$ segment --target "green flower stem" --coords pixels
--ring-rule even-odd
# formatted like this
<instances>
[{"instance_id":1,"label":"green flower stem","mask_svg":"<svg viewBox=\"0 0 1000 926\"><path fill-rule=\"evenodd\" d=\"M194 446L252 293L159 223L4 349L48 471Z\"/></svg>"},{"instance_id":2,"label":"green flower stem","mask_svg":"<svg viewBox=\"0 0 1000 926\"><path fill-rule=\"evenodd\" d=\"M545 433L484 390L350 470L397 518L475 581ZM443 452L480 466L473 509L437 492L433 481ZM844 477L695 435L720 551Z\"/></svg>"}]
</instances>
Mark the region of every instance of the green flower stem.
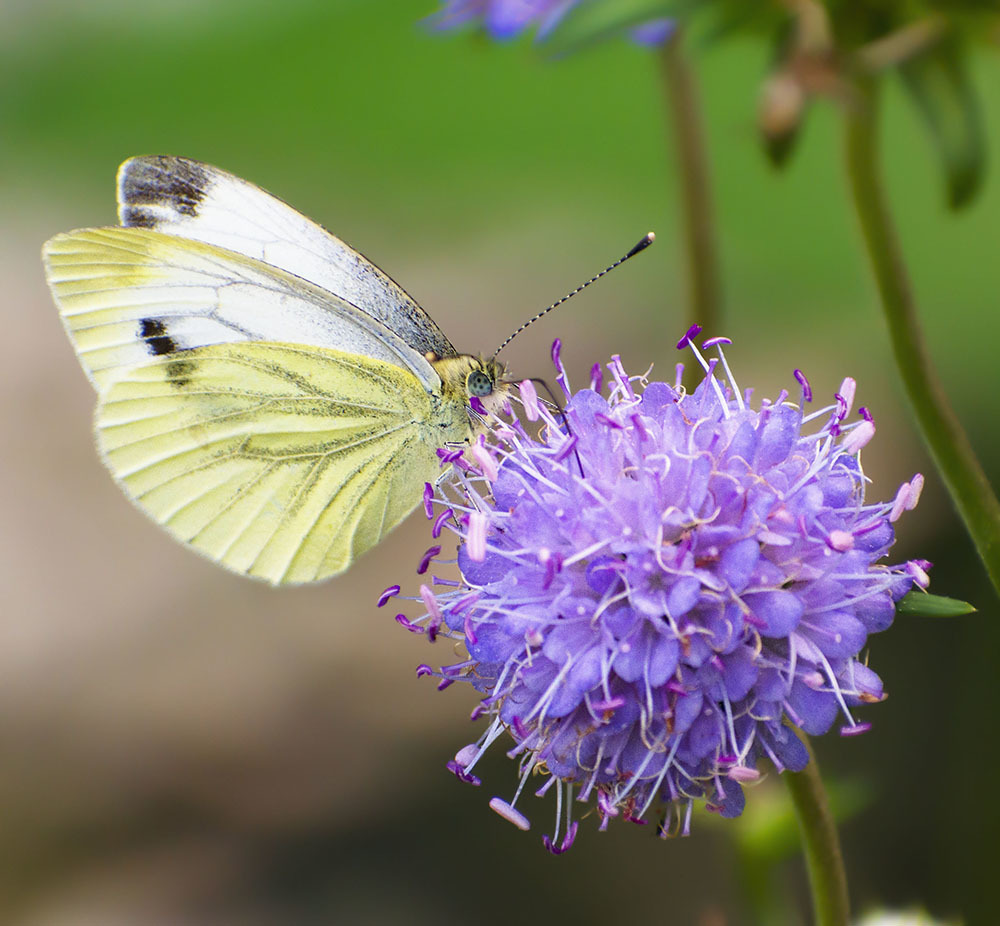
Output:
<instances>
[{"instance_id":1,"label":"green flower stem","mask_svg":"<svg viewBox=\"0 0 1000 926\"><path fill-rule=\"evenodd\" d=\"M720 334L721 302L716 241L710 189L709 168L693 71L682 50L682 31L679 27L659 52L671 134L676 149L689 293L689 324L700 323L710 337Z\"/></svg>"},{"instance_id":2,"label":"green flower stem","mask_svg":"<svg viewBox=\"0 0 1000 926\"><path fill-rule=\"evenodd\" d=\"M963 428L953 412L934 369L918 321L913 292L889 210L878 167L877 126L877 78L860 77L853 84L854 93L845 107L847 168L855 206L881 298L896 364L923 436L928 447L996 589L1000 595L1000 506Z\"/></svg>"},{"instance_id":3,"label":"green flower stem","mask_svg":"<svg viewBox=\"0 0 1000 926\"><path fill-rule=\"evenodd\" d=\"M810 754L810 761L802 772L786 772L781 777L787 784L799 823L812 898L816 926L847 926L849 919L849 903L846 876L837 832L820 775L817 762L808 738L801 736Z\"/></svg>"}]
</instances>

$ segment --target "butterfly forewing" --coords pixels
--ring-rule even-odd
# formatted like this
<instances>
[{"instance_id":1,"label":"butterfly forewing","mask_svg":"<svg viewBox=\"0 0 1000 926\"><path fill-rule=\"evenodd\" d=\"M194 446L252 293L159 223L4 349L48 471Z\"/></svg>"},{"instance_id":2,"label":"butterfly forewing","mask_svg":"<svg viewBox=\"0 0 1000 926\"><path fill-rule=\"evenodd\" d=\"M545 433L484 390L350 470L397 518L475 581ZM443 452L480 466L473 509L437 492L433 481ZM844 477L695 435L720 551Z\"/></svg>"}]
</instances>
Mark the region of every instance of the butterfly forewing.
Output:
<instances>
[{"instance_id":1,"label":"butterfly forewing","mask_svg":"<svg viewBox=\"0 0 1000 926\"><path fill-rule=\"evenodd\" d=\"M255 341L287 342L338 349L407 367L429 391L439 387L439 379L425 358L385 326L340 297L276 267L215 246L143 229L87 229L57 236L46 244L45 257L49 282L83 366L99 388L114 379L118 371L154 358L216 343Z\"/></svg>"},{"instance_id":2,"label":"butterfly forewing","mask_svg":"<svg viewBox=\"0 0 1000 926\"><path fill-rule=\"evenodd\" d=\"M150 362L127 371L102 394L97 413L98 440L106 462L134 501L178 538L229 568L277 583L311 582L340 572L408 514L419 500L419 487L440 472L436 449L443 440L466 438L469 426L464 409L439 406L408 372L390 364L337 351L277 344L243 343L208 346Z\"/></svg>"},{"instance_id":3,"label":"butterfly forewing","mask_svg":"<svg viewBox=\"0 0 1000 926\"><path fill-rule=\"evenodd\" d=\"M184 158L165 156L133 157L120 167L118 179L119 216L123 226L147 228L231 250L283 269L337 295L387 326L421 355L431 352L443 357L456 355L455 349L433 320L385 273L337 237L261 188L212 166Z\"/></svg>"}]
</instances>

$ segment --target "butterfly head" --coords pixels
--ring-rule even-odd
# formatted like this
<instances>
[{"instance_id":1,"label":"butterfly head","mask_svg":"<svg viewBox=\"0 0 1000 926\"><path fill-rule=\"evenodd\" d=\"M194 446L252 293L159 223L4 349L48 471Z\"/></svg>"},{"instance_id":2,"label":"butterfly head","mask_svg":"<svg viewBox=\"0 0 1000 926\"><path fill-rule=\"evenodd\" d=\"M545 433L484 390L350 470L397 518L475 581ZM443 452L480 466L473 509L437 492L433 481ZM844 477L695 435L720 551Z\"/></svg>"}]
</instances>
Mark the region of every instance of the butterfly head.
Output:
<instances>
[{"instance_id":1,"label":"butterfly head","mask_svg":"<svg viewBox=\"0 0 1000 926\"><path fill-rule=\"evenodd\" d=\"M447 397L460 400L466 406L472 398L477 398L489 411L499 411L510 386L502 380L505 370L504 365L494 360L470 355L460 355L451 357L432 359L431 363L441 379L443 391Z\"/></svg>"}]
</instances>

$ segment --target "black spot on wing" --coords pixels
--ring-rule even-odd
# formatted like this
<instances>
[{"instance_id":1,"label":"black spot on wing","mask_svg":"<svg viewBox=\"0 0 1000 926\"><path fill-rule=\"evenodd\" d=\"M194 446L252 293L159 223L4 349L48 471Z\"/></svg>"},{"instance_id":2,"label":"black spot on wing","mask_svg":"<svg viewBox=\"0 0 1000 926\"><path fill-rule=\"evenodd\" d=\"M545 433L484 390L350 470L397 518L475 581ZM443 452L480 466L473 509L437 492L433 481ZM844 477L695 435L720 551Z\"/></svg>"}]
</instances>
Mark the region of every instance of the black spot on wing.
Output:
<instances>
[{"instance_id":1,"label":"black spot on wing","mask_svg":"<svg viewBox=\"0 0 1000 926\"><path fill-rule=\"evenodd\" d=\"M129 225L129 207L147 205L167 205L182 215L193 216L197 214L197 207L204 198L211 183L210 175L199 163L182 158L159 157L138 159L130 164L123 180L121 192L124 224ZM143 217L148 217L149 212L142 212Z\"/></svg>"},{"instance_id":2,"label":"black spot on wing","mask_svg":"<svg viewBox=\"0 0 1000 926\"><path fill-rule=\"evenodd\" d=\"M122 209L121 221L122 226L130 227L156 228L158 221L154 215L147 209L141 207L127 206Z\"/></svg>"},{"instance_id":3,"label":"black spot on wing","mask_svg":"<svg viewBox=\"0 0 1000 926\"><path fill-rule=\"evenodd\" d=\"M178 351L178 344L166 332L166 328L162 320L150 318L140 319L140 336L146 344L151 355L160 356Z\"/></svg>"},{"instance_id":4,"label":"black spot on wing","mask_svg":"<svg viewBox=\"0 0 1000 926\"><path fill-rule=\"evenodd\" d=\"M190 381L190 376L194 369L194 364L188 360L179 359L170 361L167 365L165 370L167 377L171 384L179 388L186 386Z\"/></svg>"}]
</instances>

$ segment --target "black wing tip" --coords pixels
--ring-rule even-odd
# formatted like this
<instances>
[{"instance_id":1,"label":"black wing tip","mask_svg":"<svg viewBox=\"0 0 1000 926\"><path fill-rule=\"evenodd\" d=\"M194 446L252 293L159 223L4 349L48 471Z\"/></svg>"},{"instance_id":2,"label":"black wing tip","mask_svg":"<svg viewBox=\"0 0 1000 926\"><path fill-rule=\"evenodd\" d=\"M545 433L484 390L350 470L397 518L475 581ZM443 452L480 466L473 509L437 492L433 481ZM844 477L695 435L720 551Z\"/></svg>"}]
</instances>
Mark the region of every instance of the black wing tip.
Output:
<instances>
[{"instance_id":1,"label":"black wing tip","mask_svg":"<svg viewBox=\"0 0 1000 926\"><path fill-rule=\"evenodd\" d=\"M191 159L164 155L158 156L140 156L129 159L121 165L118 175L118 197L120 222L126 226L156 227L157 221L151 211L134 207L153 206L164 206L181 216L194 217L212 183L212 176L208 166Z\"/></svg>"}]
</instances>

